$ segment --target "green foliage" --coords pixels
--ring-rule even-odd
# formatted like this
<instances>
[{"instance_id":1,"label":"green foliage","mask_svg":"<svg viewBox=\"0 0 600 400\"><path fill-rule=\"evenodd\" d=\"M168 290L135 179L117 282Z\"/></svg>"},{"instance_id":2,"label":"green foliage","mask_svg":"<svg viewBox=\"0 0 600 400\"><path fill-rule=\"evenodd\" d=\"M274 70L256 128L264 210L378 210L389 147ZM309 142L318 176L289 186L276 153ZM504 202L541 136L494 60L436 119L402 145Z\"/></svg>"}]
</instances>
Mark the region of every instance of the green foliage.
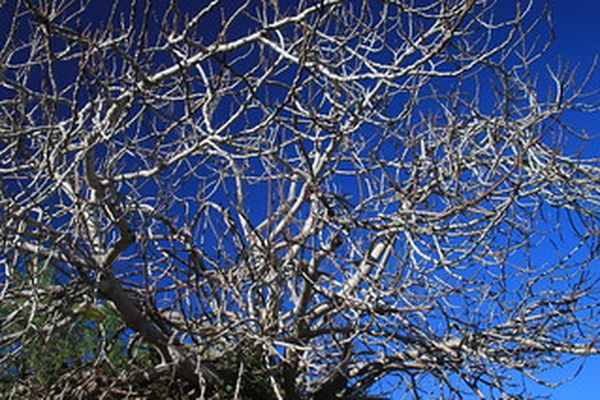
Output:
<instances>
[{"instance_id":1,"label":"green foliage","mask_svg":"<svg viewBox=\"0 0 600 400\"><path fill-rule=\"evenodd\" d=\"M21 310L7 333L23 332L17 342L0 349L0 356L18 349L0 368L0 399L9 398L51 398L60 391L74 398L96 398L102 394L106 398L120 398L118 390L112 395L106 391L121 388L141 398L153 398L176 399L195 398L197 393L185 383L178 380L169 369L158 372L153 368L162 362L160 355L155 349L135 340L131 348L127 348L127 341L131 339L118 312L108 303L96 304L71 298L65 299L44 290L52 287L56 280L55 271L49 267L36 271L37 275L33 280L31 271L21 271L13 277L12 286L14 294L34 286L39 294L36 312L32 320L28 321L28 309ZM208 357L223 379L225 384L209 394L211 400L232 399L236 392L244 399L275 399L269 376L280 378L277 371L269 371L264 367L265 352L253 344L246 343L237 345L235 350L225 351L217 346ZM11 301L0 304L0 321L27 303L27 297L13 296ZM54 324L47 324L49 320L62 322L49 331L38 328Z\"/></svg>"},{"instance_id":2,"label":"green foliage","mask_svg":"<svg viewBox=\"0 0 600 400\"><path fill-rule=\"evenodd\" d=\"M118 314L107 305L101 305L99 309L104 317L101 324L81 316L77 317L61 304L67 301L43 292L55 282L55 272L50 266L33 275L29 270L20 270L11 279L12 292L15 293L35 287L37 292L36 311L32 319L28 320L30 308L19 309L22 305L27 305L28 297L15 295L10 300L0 304L0 319L4 319L17 312L13 322L3 334L7 335L21 333L18 340L0 349L0 356L13 353L0 368L0 399L18 387L27 391L28 397L39 396L66 376L94 368L110 373L125 367L127 363L125 344L119 337L123 330L123 324ZM50 330L49 319L60 322Z\"/></svg>"},{"instance_id":3,"label":"green foliage","mask_svg":"<svg viewBox=\"0 0 600 400\"><path fill-rule=\"evenodd\" d=\"M237 350L225 353L211 362L216 367L224 381L224 385L218 391L215 395L216 399L233 399L237 387L238 389L238 395L243 399L262 399L267 400L276 399L270 380L270 376L274 376L279 381L279 376L280 372L276 370L268 371L265 366L265 358L264 351L255 345L246 343L239 345Z\"/></svg>"}]
</instances>

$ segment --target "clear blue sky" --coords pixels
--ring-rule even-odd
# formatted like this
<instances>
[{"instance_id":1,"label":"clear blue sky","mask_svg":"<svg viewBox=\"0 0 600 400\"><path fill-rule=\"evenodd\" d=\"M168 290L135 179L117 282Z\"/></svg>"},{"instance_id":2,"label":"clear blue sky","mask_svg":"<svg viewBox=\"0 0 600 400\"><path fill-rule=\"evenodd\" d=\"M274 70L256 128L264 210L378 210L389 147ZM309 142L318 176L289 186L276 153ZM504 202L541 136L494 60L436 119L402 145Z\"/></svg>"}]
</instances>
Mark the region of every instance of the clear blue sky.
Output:
<instances>
[{"instance_id":1,"label":"clear blue sky","mask_svg":"<svg viewBox=\"0 0 600 400\"><path fill-rule=\"evenodd\" d=\"M551 50L541 62L555 65L559 57L564 61L568 61L581 64L581 73L592 64L593 57L600 54L600 0L550 0L552 18L556 35L556 39ZM576 379L554 390L545 389L531 390L540 394L550 394L552 399L561 400L575 400L600 399L600 357L588 359L585 366ZM595 115L585 118L580 123L582 128L592 133L600 134L600 115ZM547 376L553 376L558 380L567 377L572 370L566 371L557 370ZM591 83L591 88L600 88L600 67L596 72ZM596 148L592 150L596 156L599 154L600 140L596 139ZM507 5L514 2L510 0L499 0Z\"/></svg>"}]
</instances>

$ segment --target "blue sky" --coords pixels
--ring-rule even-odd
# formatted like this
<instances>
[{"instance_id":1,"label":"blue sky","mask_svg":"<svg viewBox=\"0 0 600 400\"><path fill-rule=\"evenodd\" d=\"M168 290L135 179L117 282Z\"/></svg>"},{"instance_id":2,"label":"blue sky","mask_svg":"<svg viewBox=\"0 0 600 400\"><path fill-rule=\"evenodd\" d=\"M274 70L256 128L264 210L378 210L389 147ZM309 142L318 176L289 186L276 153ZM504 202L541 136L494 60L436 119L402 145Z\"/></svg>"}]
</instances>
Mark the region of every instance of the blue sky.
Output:
<instances>
[{"instance_id":1,"label":"blue sky","mask_svg":"<svg viewBox=\"0 0 600 400\"><path fill-rule=\"evenodd\" d=\"M600 56L600 1L592 0L552 0L550 4L552 12L552 19L556 36L553 46L542 62L555 65L560 57L561 60L581 64L581 73L592 64L594 56ZM552 399L561 400L586 399L600 399L600 357L588 359L583 369L574 380L554 390L540 388L534 391L540 394L550 394ZM578 115L582 120L573 122L591 133L600 134L600 115L585 117ZM574 369L565 370L557 370L547 376L554 377L559 380L568 376ZM591 84L591 88L600 88L600 69L594 75ZM600 145L600 140L595 139L596 148L589 149L597 156ZM506 1L507 6L513 1Z\"/></svg>"}]
</instances>

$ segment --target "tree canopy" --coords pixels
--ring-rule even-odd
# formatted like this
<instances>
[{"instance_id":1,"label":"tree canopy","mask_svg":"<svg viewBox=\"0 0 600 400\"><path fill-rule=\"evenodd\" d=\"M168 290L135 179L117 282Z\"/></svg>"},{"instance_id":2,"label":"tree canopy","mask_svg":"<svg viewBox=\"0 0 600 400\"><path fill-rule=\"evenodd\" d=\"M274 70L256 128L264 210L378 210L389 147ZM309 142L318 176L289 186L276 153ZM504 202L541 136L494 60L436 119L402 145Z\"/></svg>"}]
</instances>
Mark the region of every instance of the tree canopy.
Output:
<instances>
[{"instance_id":1,"label":"tree canopy","mask_svg":"<svg viewBox=\"0 0 600 400\"><path fill-rule=\"evenodd\" d=\"M464 398L528 398L528 381L546 384L544 371L598 354L600 170L595 137L567 123L574 114L598 112L598 92L587 86L595 68L585 71L543 58L552 32L548 10L534 0L509 5L489 0L166 1L16 0L0 7L7 23L0 34L0 373L4 393L14 396L113 396L266 399Z\"/></svg>"}]
</instances>

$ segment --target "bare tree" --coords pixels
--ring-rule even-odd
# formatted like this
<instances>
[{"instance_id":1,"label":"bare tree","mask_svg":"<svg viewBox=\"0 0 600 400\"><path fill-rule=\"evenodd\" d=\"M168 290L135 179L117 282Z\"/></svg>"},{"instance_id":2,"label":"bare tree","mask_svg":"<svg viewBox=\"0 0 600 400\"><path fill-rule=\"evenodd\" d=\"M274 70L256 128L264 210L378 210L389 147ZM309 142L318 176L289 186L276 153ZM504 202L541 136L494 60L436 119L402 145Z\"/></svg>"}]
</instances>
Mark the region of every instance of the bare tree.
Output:
<instances>
[{"instance_id":1,"label":"bare tree","mask_svg":"<svg viewBox=\"0 0 600 400\"><path fill-rule=\"evenodd\" d=\"M547 11L530 1L501 14L497 2L484 0L310 1L181 2L114 2L63 0L20 0L0 8L12 21L2 32L0 99L0 301L12 311L0 322L0 365L18 356L31 336L48 335L76 318L75 306L86 296L92 304L112 306L128 329L122 339L153 346L163 359L144 373L179 377L197 396L214 397L230 381L232 398L243 398L242 387L255 374L263 375L273 399L477 397L486 398L528 397L523 376L542 384L545 370L598 353L598 277L600 166L588 148L599 140L561 122L566 112L597 112L597 95L586 88L590 73L577 76L567 65L539 68L551 32ZM218 361L234 359L235 379L229 381ZM52 267L53 284L39 285L40 277Z\"/></svg>"}]
</instances>

